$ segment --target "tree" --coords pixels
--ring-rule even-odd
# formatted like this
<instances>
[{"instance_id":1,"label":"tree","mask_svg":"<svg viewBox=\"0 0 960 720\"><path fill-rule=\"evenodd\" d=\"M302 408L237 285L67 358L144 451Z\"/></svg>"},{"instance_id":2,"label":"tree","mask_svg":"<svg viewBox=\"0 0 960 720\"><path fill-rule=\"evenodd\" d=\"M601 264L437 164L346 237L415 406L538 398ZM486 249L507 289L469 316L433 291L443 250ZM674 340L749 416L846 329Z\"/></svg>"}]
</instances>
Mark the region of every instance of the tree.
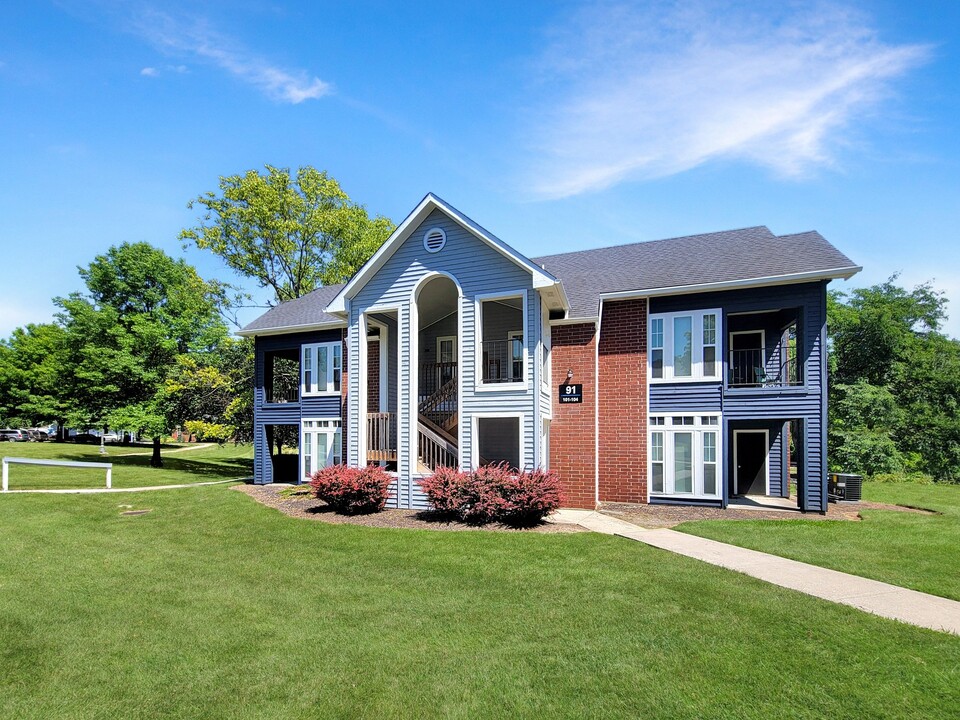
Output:
<instances>
[{"instance_id":1,"label":"tree","mask_svg":"<svg viewBox=\"0 0 960 720\"><path fill-rule=\"evenodd\" d=\"M181 231L179 239L215 253L238 275L254 279L261 288L271 288L276 302L298 298L320 286L346 281L378 249L394 229L393 222L382 216L370 218L363 206L353 203L334 178L311 167L301 167L293 179L289 169L266 165L266 175L252 169L244 174L220 178L220 195L208 191L187 204L192 210L197 204L205 210L198 226Z\"/></svg>"},{"instance_id":2,"label":"tree","mask_svg":"<svg viewBox=\"0 0 960 720\"><path fill-rule=\"evenodd\" d=\"M10 338L0 343L0 413L6 421L21 425L33 426L55 420L58 426L58 437L62 440L62 429L66 418L72 411L73 405L64 383L66 371L66 335L63 327L53 323L41 324L30 324L23 328L16 328Z\"/></svg>"},{"instance_id":3,"label":"tree","mask_svg":"<svg viewBox=\"0 0 960 720\"><path fill-rule=\"evenodd\" d=\"M189 352L200 356L215 351L228 333L218 313L218 290L201 279L193 267L145 243L124 243L95 258L87 268L79 268L88 292L54 300L62 308L58 317L66 332L66 362L70 376L64 379L75 403L70 420L81 426L101 425L132 429L149 434L155 442L151 466L161 466L160 438L170 428L172 403L164 383L181 356Z\"/></svg>"},{"instance_id":4,"label":"tree","mask_svg":"<svg viewBox=\"0 0 960 720\"><path fill-rule=\"evenodd\" d=\"M227 338L214 352L198 355L181 355L166 382L166 393L170 400L170 416L176 423L205 435L221 440L232 438L240 442L251 440L253 431L253 385L251 381L254 370L253 341L246 338L239 340Z\"/></svg>"},{"instance_id":5,"label":"tree","mask_svg":"<svg viewBox=\"0 0 960 720\"><path fill-rule=\"evenodd\" d=\"M828 327L832 352L831 358L829 458L833 468L874 474L880 472L921 471L943 481L960 479L960 342L944 336L939 330L946 315L946 298L926 282L909 291L897 285L895 275L886 282L847 294L831 292L828 302Z\"/></svg>"}]
</instances>

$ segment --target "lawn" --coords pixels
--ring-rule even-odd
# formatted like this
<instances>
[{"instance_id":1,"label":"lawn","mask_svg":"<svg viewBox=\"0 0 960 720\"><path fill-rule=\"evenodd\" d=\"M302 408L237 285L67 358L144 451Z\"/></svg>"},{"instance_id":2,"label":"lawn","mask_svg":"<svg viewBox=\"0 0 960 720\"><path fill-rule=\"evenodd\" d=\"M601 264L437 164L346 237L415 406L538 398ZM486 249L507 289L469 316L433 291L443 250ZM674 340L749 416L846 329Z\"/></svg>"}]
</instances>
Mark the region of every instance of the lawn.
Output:
<instances>
[{"instance_id":1,"label":"lawn","mask_svg":"<svg viewBox=\"0 0 960 720\"><path fill-rule=\"evenodd\" d=\"M41 443L0 443L0 455L7 457L41 458L87 462L108 462L113 464L112 485L116 488L126 488L233 479L239 479L252 475L252 446L225 445L194 449L187 445L165 445L161 451L164 467L152 468L148 465L153 451L150 447L109 445L105 456L99 454L99 445L45 442ZM10 464L10 490L100 488L105 487L105 469L82 469Z\"/></svg>"},{"instance_id":2,"label":"lawn","mask_svg":"<svg viewBox=\"0 0 960 720\"><path fill-rule=\"evenodd\" d=\"M933 515L877 510L862 510L863 522L814 521L722 521L685 523L674 529L697 535L891 583L921 591L960 600L960 485L879 484L865 482L863 499L935 510L941 514Z\"/></svg>"},{"instance_id":3,"label":"lawn","mask_svg":"<svg viewBox=\"0 0 960 720\"><path fill-rule=\"evenodd\" d=\"M66 718L559 717L739 717L956 717L960 711L960 638L894 623L620 538L597 535L387 530L291 519L223 485L125 495L6 495L0 499L0 718ZM151 511L143 516L123 516L124 504Z\"/></svg>"}]
</instances>

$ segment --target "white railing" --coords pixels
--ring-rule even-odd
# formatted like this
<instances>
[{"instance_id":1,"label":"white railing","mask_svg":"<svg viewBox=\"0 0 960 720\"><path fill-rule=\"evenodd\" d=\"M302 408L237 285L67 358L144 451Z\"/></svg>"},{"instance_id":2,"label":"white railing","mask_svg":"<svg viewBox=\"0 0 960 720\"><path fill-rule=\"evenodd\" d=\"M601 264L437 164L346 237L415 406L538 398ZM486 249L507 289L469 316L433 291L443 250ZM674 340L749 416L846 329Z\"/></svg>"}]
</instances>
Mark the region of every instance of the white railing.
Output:
<instances>
[{"instance_id":1,"label":"white railing","mask_svg":"<svg viewBox=\"0 0 960 720\"><path fill-rule=\"evenodd\" d=\"M14 463L21 464L66 467L74 467L88 469L97 468L106 470L106 488L111 490L112 484L112 463L86 462L73 461L51 460L28 458L4 457L2 460L2 492L9 492L9 465Z\"/></svg>"},{"instance_id":2,"label":"white railing","mask_svg":"<svg viewBox=\"0 0 960 720\"><path fill-rule=\"evenodd\" d=\"M418 459L425 465L435 471L439 466L458 467L458 451L457 446L430 427L422 418L418 424Z\"/></svg>"}]
</instances>

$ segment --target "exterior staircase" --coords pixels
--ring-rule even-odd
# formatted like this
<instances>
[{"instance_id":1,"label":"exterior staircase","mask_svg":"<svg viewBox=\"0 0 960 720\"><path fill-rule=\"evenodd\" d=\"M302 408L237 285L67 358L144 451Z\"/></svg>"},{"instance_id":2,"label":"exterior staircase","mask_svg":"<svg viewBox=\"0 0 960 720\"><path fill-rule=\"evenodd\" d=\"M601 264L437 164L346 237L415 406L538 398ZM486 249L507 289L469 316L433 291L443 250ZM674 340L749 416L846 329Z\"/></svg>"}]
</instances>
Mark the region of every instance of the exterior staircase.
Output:
<instances>
[{"instance_id":1,"label":"exterior staircase","mask_svg":"<svg viewBox=\"0 0 960 720\"><path fill-rule=\"evenodd\" d=\"M425 474L435 471L439 466L458 467L458 451L457 428L459 420L458 403L458 382L456 376L453 375L430 393L421 397L418 406L418 471Z\"/></svg>"}]
</instances>

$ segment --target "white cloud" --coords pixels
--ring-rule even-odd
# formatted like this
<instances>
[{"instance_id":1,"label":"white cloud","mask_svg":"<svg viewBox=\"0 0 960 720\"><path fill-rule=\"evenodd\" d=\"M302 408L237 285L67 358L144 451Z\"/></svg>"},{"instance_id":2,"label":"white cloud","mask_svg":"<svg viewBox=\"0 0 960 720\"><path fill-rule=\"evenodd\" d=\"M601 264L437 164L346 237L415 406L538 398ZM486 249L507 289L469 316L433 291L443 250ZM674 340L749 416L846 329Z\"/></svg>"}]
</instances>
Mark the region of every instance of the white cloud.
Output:
<instances>
[{"instance_id":1,"label":"white cloud","mask_svg":"<svg viewBox=\"0 0 960 720\"><path fill-rule=\"evenodd\" d=\"M890 82L924 61L930 55L928 46L883 44L861 15L835 6L817 5L815 10L796 11L791 3L772 3L744 10L743 3L693 0L684 3L650 2L637 7L597 2L581 8L553 31L540 63L542 95L532 109L530 175L527 185L542 197L564 197L601 189L626 181L672 175L718 158L746 160L770 168L785 176L802 176L815 167L835 163L835 150L847 140L845 132L890 92Z\"/></svg>"},{"instance_id":2,"label":"white cloud","mask_svg":"<svg viewBox=\"0 0 960 720\"><path fill-rule=\"evenodd\" d=\"M155 77L159 75L159 71L153 67L145 67L140 70L140 76Z\"/></svg>"},{"instance_id":3,"label":"white cloud","mask_svg":"<svg viewBox=\"0 0 960 720\"><path fill-rule=\"evenodd\" d=\"M273 100L297 104L309 99L316 99L332 93L332 86L316 77L309 76L305 71L284 69L245 49L238 43L214 30L206 23L195 18L177 19L161 11L149 10L138 16L133 23L134 30L159 50L173 54L185 54L207 62L256 87ZM181 73L187 72L186 65L177 65L167 69Z\"/></svg>"}]
</instances>

